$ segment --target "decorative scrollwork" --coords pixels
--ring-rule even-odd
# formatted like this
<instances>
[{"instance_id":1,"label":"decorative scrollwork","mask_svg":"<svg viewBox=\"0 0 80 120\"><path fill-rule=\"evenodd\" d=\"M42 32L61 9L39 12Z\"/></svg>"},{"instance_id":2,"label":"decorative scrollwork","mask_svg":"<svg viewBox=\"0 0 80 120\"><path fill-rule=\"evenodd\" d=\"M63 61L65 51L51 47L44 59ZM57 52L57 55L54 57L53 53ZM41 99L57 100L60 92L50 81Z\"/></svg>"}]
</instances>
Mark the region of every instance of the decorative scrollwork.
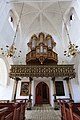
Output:
<instances>
[{"instance_id":1,"label":"decorative scrollwork","mask_svg":"<svg viewBox=\"0 0 80 120\"><path fill-rule=\"evenodd\" d=\"M9 73L10 77L12 77L13 78L17 76L18 78L18 76L21 77L69 77L74 78L75 76L74 65L57 65L53 66L47 65L49 66L45 65L43 66L41 65L37 66L23 65L11 65L10 74Z\"/></svg>"}]
</instances>

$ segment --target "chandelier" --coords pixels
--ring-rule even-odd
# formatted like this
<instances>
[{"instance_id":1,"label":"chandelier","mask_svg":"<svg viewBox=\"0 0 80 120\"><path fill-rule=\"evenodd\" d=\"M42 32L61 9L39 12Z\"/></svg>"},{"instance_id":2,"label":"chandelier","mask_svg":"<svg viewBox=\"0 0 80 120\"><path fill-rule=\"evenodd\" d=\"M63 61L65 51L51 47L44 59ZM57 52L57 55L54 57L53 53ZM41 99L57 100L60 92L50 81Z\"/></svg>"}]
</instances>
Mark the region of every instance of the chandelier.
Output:
<instances>
[{"instance_id":1,"label":"chandelier","mask_svg":"<svg viewBox=\"0 0 80 120\"><path fill-rule=\"evenodd\" d=\"M4 49L2 48L1 47L2 55L8 56L6 57L10 57L14 56L15 57L14 55L17 48L15 46L15 40L17 35L19 24L20 22L23 9L24 4L23 2L22 6L19 18L16 28L16 30L13 38L13 42L11 46L9 47L10 46L6 45L6 51L2 50ZM21 51L18 52L21 53ZM17 56L20 57L20 56L21 55Z\"/></svg>"},{"instance_id":2,"label":"chandelier","mask_svg":"<svg viewBox=\"0 0 80 120\"><path fill-rule=\"evenodd\" d=\"M77 46L71 42L69 33L67 28L66 23L63 17L63 13L59 2L58 0L58 3L62 17L62 18L65 28L67 35L69 41L68 50L65 50L64 53L65 56L69 57L73 56L71 57L75 57L77 52L78 52L78 48L77 50L78 46ZM73 16L73 15L71 15L70 18L71 21Z\"/></svg>"},{"instance_id":3,"label":"chandelier","mask_svg":"<svg viewBox=\"0 0 80 120\"><path fill-rule=\"evenodd\" d=\"M65 22L64 21L65 28L69 41L68 50L66 51L64 51L64 55L68 57L72 57L70 56L75 57L77 52L78 52L78 48L77 50L78 46L77 46L71 42L70 38L67 27Z\"/></svg>"}]
</instances>

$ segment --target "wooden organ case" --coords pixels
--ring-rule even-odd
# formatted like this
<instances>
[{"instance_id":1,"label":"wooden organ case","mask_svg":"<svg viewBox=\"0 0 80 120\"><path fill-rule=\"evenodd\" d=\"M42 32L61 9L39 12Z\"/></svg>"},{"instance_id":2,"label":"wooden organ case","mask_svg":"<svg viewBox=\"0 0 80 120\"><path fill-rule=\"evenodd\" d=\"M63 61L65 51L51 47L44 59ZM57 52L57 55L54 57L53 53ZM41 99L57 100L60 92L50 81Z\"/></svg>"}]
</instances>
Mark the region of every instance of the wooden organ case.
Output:
<instances>
[{"instance_id":1,"label":"wooden organ case","mask_svg":"<svg viewBox=\"0 0 80 120\"><path fill-rule=\"evenodd\" d=\"M47 34L45 34L41 32L38 36L35 34L32 36L28 44L27 44L30 49L30 51L27 55L26 53L26 64L31 65L41 65L39 64L48 65L49 63L49 65L53 64L56 65L58 61L58 57L57 53L53 52L55 51L53 50L56 44L53 39L51 35Z\"/></svg>"}]
</instances>

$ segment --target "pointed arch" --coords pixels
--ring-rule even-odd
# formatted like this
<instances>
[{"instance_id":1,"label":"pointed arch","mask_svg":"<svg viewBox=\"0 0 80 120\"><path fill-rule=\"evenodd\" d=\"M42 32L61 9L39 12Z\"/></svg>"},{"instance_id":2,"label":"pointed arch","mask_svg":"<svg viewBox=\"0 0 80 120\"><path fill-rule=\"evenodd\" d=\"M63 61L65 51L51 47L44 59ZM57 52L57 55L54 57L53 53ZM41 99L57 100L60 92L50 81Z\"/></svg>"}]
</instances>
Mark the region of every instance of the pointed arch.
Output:
<instances>
[{"instance_id":1,"label":"pointed arch","mask_svg":"<svg viewBox=\"0 0 80 120\"><path fill-rule=\"evenodd\" d=\"M36 87L36 104L42 104L49 103L49 89L48 85L44 82L42 82L38 83L38 85Z\"/></svg>"}]
</instances>

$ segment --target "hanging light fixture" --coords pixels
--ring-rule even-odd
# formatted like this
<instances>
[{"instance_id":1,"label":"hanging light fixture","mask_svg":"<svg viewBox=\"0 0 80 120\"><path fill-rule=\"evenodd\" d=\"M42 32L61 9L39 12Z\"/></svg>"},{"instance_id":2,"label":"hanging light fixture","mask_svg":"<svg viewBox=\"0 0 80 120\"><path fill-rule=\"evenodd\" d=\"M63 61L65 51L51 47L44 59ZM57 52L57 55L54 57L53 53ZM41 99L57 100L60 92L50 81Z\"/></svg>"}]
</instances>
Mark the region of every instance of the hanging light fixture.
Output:
<instances>
[{"instance_id":1,"label":"hanging light fixture","mask_svg":"<svg viewBox=\"0 0 80 120\"><path fill-rule=\"evenodd\" d=\"M16 30L14 36L12 45L9 47L7 44L6 47L7 51L5 53L3 49L4 48L1 48L2 54L8 57L10 57L14 56L14 54L16 50L15 44L15 40L17 35L19 24L20 22L23 9L24 4L23 2L22 6L19 18L16 28ZM20 53L22 52L20 51L19 51ZM19 57L20 57L20 56L19 55Z\"/></svg>"},{"instance_id":2,"label":"hanging light fixture","mask_svg":"<svg viewBox=\"0 0 80 120\"><path fill-rule=\"evenodd\" d=\"M65 28L68 38L69 42L68 49L67 51L64 51L64 55L68 57L72 57L71 56L75 57L77 52L78 52L78 48L77 50L78 46L77 46L71 42L68 30L65 22L64 21Z\"/></svg>"},{"instance_id":3,"label":"hanging light fixture","mask_svg":"<svg viewBox=\"0 0 80 120\"><path fill-rule=\"evenodd\" d=\"M77 48L79 47L77 46L71 42L69 33L67 27L66 23L63 17L63 15L59 1L58 2L58 3L62 17L62 18L65 28L67 35L69 41L68 50L65 50L64 53L65 56L70 57L72 56L75 57L78 50ZM74 18L73 13L70 17L71 22L72 20L73 16Z\"/></svg>"}]
</instances>

